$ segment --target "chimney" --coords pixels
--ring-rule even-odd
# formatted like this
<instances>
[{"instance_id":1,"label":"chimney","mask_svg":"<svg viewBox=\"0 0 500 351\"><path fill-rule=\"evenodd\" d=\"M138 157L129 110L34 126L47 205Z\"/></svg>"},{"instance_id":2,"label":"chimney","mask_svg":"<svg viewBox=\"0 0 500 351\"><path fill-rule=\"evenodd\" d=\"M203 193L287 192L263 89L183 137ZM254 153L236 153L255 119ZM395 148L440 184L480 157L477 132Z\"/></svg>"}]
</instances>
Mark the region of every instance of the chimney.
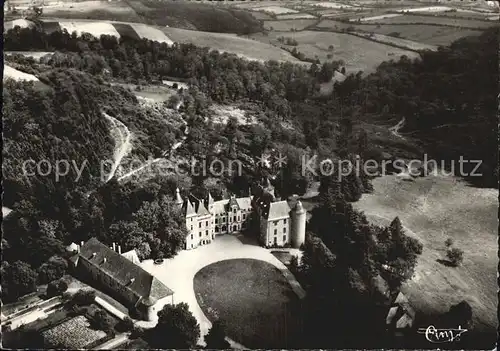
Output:
<instances>
[{"instance_id":1,"label":"chimney","mask_svg":"<svg viewBox=\"0 0 500 351\"><path fill-rule=\"evenodd\" d=\"M103 264L106 263L107 260L105 256L103 259Z\"/></svg>"},{"instance_id":2,"label":"chimney","mask_svg":"<svg viewBox=\"0 0 500 351\"><path fill-rule=\"evenodd\" d=\"M84 245L84 241L81 241L81 247L85 246Z\"/></svg>"},{"instance_id":3,"label":"chimney","mask_svg":"<svg viewBox=\"0 0 500 351\"><path fill-rule=\"evenodd\" d=\"M122 246L118 245L118 253L121 254L121 247Z\"/></svg>"},{"instance_id":4,"label":"chimney","mask_svg":"<svg viewBox=\"0 0 500 351\"><path fill-rule=\"evenodd\" d=\"M112 244L112 247L113 251L117 252L116 251L116 245L114 241Z\"/></svg>"}]
</instances>

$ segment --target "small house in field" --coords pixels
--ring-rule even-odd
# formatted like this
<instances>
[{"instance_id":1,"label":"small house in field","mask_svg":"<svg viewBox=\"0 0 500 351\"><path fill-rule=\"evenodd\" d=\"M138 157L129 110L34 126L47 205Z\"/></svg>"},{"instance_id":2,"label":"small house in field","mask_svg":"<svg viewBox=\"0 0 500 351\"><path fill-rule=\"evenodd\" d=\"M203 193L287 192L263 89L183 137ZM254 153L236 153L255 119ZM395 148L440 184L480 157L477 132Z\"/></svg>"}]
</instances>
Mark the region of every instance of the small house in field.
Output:
<instances>
[{"instance_id":1,"label":"small house in field","mask_svg":"<svg viewBox=\"0 0 500 351\"><path fill-rule=\"evenodd\" d=\"M100 242L96 238L92 238L82 244L77 254L71 258L75 273L79 278L108 294L127 307L132 314L142 319L152 321L157 320L159 311L167 304L173 303L173 291L152 275L135 263L138 259L137 254L129 253L126 257Z\"/></svg>"},{"instance_id":2,"label":"small house in field","mask_svg":"<svg viewBox=\"0 0 500 351\"><path fill-rule=\"evenodd\" d=\"M410 304L406 296L400 291L396 298L392 304L387 315L386 320L386 324L389 329L395 332L395 336L399 336L403 335L404 330L411 328L415 319L415 312L413 308Z\"/></svg>"}]
</instances>

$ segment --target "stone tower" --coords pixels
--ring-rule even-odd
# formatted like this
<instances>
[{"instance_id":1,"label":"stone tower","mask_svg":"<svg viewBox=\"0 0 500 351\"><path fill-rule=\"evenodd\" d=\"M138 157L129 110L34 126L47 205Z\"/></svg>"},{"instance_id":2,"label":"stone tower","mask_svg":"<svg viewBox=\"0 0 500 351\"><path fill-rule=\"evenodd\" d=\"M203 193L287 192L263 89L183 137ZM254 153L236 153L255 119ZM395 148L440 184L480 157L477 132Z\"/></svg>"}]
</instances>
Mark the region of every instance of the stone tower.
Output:
<instances>
[{"instance_id":1,"label":"stone tower","mask_svg":"<svg viewBox=\"0 0 500 351\"><path fill-rule=\"evenodd\" d=\"M292 230L291 243L293 248L299 248L305 242L306 220L307 211L303 208L302 204L299 199L294 209L291 212L292 226Z\"/></svg>"}]
</instances>

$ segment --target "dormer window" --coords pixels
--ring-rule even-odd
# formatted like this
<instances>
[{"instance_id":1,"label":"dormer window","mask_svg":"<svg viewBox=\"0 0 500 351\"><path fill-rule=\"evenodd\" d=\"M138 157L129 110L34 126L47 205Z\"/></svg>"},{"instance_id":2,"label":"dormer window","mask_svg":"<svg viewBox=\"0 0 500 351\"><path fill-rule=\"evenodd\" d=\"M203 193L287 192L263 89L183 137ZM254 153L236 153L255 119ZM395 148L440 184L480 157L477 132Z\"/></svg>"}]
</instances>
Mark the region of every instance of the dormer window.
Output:
<instances>
[{"instance_id":1,"label":"dormer window","mask_svg":"<svg viewBox=\"0 0 500 351\"><path fill-rule=\"evenodd\" d=\"M235 207L233 210L233 213L236 213L237 211Z\"/></svg>"},{"instance_id":2,"label":"dormer window","mask_svg":"<svg viewBox=\"0 0 500 351\"><path fill-rule=\"evenodd\" d=\"M90 259L92 259L97 255L95 254L97 253L93 252L90 257Z\"/></svg>"},{"instance_id":3,"label":"dormer window","mask_svg":"<svg viewBox=\"0 0 500 351\"><path fill-rule=\"evenodd\" d=\"M136 278L131 278L129 281L128 285L130 285L134 283L135 279Z\"/></svg>"}]
</instances>

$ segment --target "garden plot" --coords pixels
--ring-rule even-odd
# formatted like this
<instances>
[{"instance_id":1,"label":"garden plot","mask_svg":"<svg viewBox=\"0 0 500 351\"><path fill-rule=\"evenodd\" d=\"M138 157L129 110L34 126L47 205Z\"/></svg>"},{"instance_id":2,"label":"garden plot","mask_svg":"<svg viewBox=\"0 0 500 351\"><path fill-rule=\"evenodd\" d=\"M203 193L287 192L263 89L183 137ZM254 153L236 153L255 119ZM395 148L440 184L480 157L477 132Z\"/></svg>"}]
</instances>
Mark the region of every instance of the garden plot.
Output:
<instances>
[{"instance_id":1,"label":"garden plot","mask_svg":"<svg viewBox=\"0 0 500 351\"><path fill-rule=\"evenodd\" d=\"M65 348L74 350L83 348L107 336L104 331L91 329L90 324L86 317L82 316L77 316L52 328L45 331L42 334L47 343L55 346L64 345Z\"/></svg>"},{"instance_id":2,"label":"garden plot","mask_svg":"<svg viewBox=\"0 0 500 351\"><path fill-rule=\"evenodd\" d=\"M143 38L148 39L153 41L157 41L161 43L165 43L169 45L173 45L174 42L167 36L163 32L156 28L143 24L130 24L139 36L141 38Z\"/></svg>"},{"instance_id":3,"label":"garden plot","mask_svg":"<svg viewBox=\"0 0 500 351\"><path fill-rule=\"evenodd\" d=\"M62 29L66 29L70 33L77 32L78 35L82 35L82 33L89 33L98 39L102 35L107 35L114 36L120 39L120 36L118 32L115 28L112 23L98 22L84 22L72 21L70 22L60 21L59 24Z\"/></svg>"}]
</instances>

